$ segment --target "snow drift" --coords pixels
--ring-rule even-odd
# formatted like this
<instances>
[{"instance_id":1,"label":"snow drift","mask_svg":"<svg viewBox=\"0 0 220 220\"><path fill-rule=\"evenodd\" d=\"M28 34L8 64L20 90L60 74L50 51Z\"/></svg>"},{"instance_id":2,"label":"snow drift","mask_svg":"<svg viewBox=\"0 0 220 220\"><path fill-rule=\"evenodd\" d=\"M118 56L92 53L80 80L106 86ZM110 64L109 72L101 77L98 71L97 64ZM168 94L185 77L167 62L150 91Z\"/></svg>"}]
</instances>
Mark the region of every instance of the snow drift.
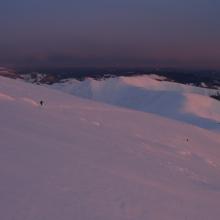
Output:
<instances>
[{"instance_id":1,"label":"snow drift","mask_svg":"<svg viewBox=\"0 0 220 220\"><path fill-rule=\"evenodd\" d=\"M179 84L171 82L160 81L156 80L158 76L153 75L151 76L143 76L125 77L113 78L102 80L87 79L84 81L70 80L52 85L53 88L58 89L77 96L127 108L156 114L204 128L215 130L220 130L220 102L208 96L216 93L216 90L195 87L193 86ZM164 79L159 78L160 80Z\"/></svg>"},{"instance_id":2,"label":"snow drift","mask_svg":"<svg viewBox=\"0 0 220 220\"><path fill-rule=\"evenodd\" d=\"M15 219L20 220L62 220L138 220L144 219L171 220L218 219L220 215L219 203L220 199L220 136L213 132L153 114L116 107L83 99L54 90L10 79L0 78L0 199L0 219L9 220ZM46 103L42 108L38 103L41 99Z\"/></svg>"}]
</instances>

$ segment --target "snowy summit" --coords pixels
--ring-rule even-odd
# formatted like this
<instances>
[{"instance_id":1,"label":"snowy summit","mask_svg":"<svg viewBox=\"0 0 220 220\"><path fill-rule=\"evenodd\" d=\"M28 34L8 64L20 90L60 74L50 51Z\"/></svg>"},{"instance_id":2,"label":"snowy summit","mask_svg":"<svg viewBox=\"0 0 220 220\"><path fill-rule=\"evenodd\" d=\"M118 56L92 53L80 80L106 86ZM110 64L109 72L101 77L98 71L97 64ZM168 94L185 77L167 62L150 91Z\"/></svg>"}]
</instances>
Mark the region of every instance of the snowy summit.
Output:
<instances>
[{"instance_id":1,"label":"snowy summit","mask_svg":"<svg viewBox=\"0 0 220 220\"><path fill-rule=\"evenodd\" d=\"M204 91L192 87L157 81L153 78L139 79L120 78L103 81L88 80L84 82L72 82L51 86L70 92L82 98L43 86L30 84L17 80L0 77L0 220L137 220L218 220L220 215L219 205L220 199L220 150L219 125L220 102L210 98Z\"/></svg>"}]
</instances>

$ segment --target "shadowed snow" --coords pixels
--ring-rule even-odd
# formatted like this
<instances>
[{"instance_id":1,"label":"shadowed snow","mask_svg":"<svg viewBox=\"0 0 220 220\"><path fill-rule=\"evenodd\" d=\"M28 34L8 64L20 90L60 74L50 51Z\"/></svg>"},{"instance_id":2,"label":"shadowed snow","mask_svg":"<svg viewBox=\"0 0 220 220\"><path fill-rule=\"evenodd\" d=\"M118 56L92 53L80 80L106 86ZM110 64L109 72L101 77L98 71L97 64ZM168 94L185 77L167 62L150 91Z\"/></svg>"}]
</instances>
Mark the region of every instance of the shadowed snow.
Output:
<instances>
[{"instance_id":1,"label":"shadowed snow","mask_svg":"<svg viewBox=\"0 0 220 220\"><path fill-rule=\"evenodd\" d=\"M162 116L181 121L203 128L215 130L220 130L220 102L209 97L209 95L217 93L215 90L184 85L168 82L163 82L155 80L156 76L144 76L126 77L112 78L98 81L93 79L87 79L84 81L70 80L63 83L54 84L52 87L66 92L78 96L89 99L114 105L128 108L140 111L154 113Z\"/></svg>"}]
</instances>

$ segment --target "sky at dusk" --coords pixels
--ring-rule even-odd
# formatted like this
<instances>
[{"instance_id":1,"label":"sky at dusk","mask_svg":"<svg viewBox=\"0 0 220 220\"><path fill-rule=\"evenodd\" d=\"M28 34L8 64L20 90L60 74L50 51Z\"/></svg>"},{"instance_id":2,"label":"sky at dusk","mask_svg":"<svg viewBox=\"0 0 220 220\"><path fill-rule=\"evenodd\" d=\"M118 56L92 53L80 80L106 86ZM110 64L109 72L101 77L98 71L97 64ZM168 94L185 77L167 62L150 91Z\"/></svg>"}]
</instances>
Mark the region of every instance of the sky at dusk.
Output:
<instances>
[{"instance_id":1,"label":"sky at dusk","mask_svg":"<svg viewBox=\"0 0 220 220\"><path fill-rule=\"evenodd\" d=\"M175 0L81 0L0 0L0 66L18 67L23 66L40 66L63 67L86 66L98 66L102 67L109 66L147 66L170 67L191 67L220 69L220 0L187 0L183 1Z\"/></svg>"}]
</instances>

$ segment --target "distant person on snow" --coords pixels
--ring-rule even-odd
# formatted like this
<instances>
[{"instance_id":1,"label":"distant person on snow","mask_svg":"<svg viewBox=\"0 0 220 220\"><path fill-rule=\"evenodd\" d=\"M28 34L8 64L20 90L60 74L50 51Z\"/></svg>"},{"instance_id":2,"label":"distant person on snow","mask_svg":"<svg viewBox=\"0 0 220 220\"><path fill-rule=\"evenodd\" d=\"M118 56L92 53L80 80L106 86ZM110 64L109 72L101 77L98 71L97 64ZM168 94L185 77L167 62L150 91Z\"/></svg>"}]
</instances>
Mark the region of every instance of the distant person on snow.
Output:
<instances>
[{"instance_id":1,"label":"distant person on snow","mask_svg":"<svg viewBox=\"0 0 220 220\"><path fill-rule=\"evenodd\" d=\"M44 104L44 103L41 99L40 104L42 107Z\"/></svg>"}]
</instances>

